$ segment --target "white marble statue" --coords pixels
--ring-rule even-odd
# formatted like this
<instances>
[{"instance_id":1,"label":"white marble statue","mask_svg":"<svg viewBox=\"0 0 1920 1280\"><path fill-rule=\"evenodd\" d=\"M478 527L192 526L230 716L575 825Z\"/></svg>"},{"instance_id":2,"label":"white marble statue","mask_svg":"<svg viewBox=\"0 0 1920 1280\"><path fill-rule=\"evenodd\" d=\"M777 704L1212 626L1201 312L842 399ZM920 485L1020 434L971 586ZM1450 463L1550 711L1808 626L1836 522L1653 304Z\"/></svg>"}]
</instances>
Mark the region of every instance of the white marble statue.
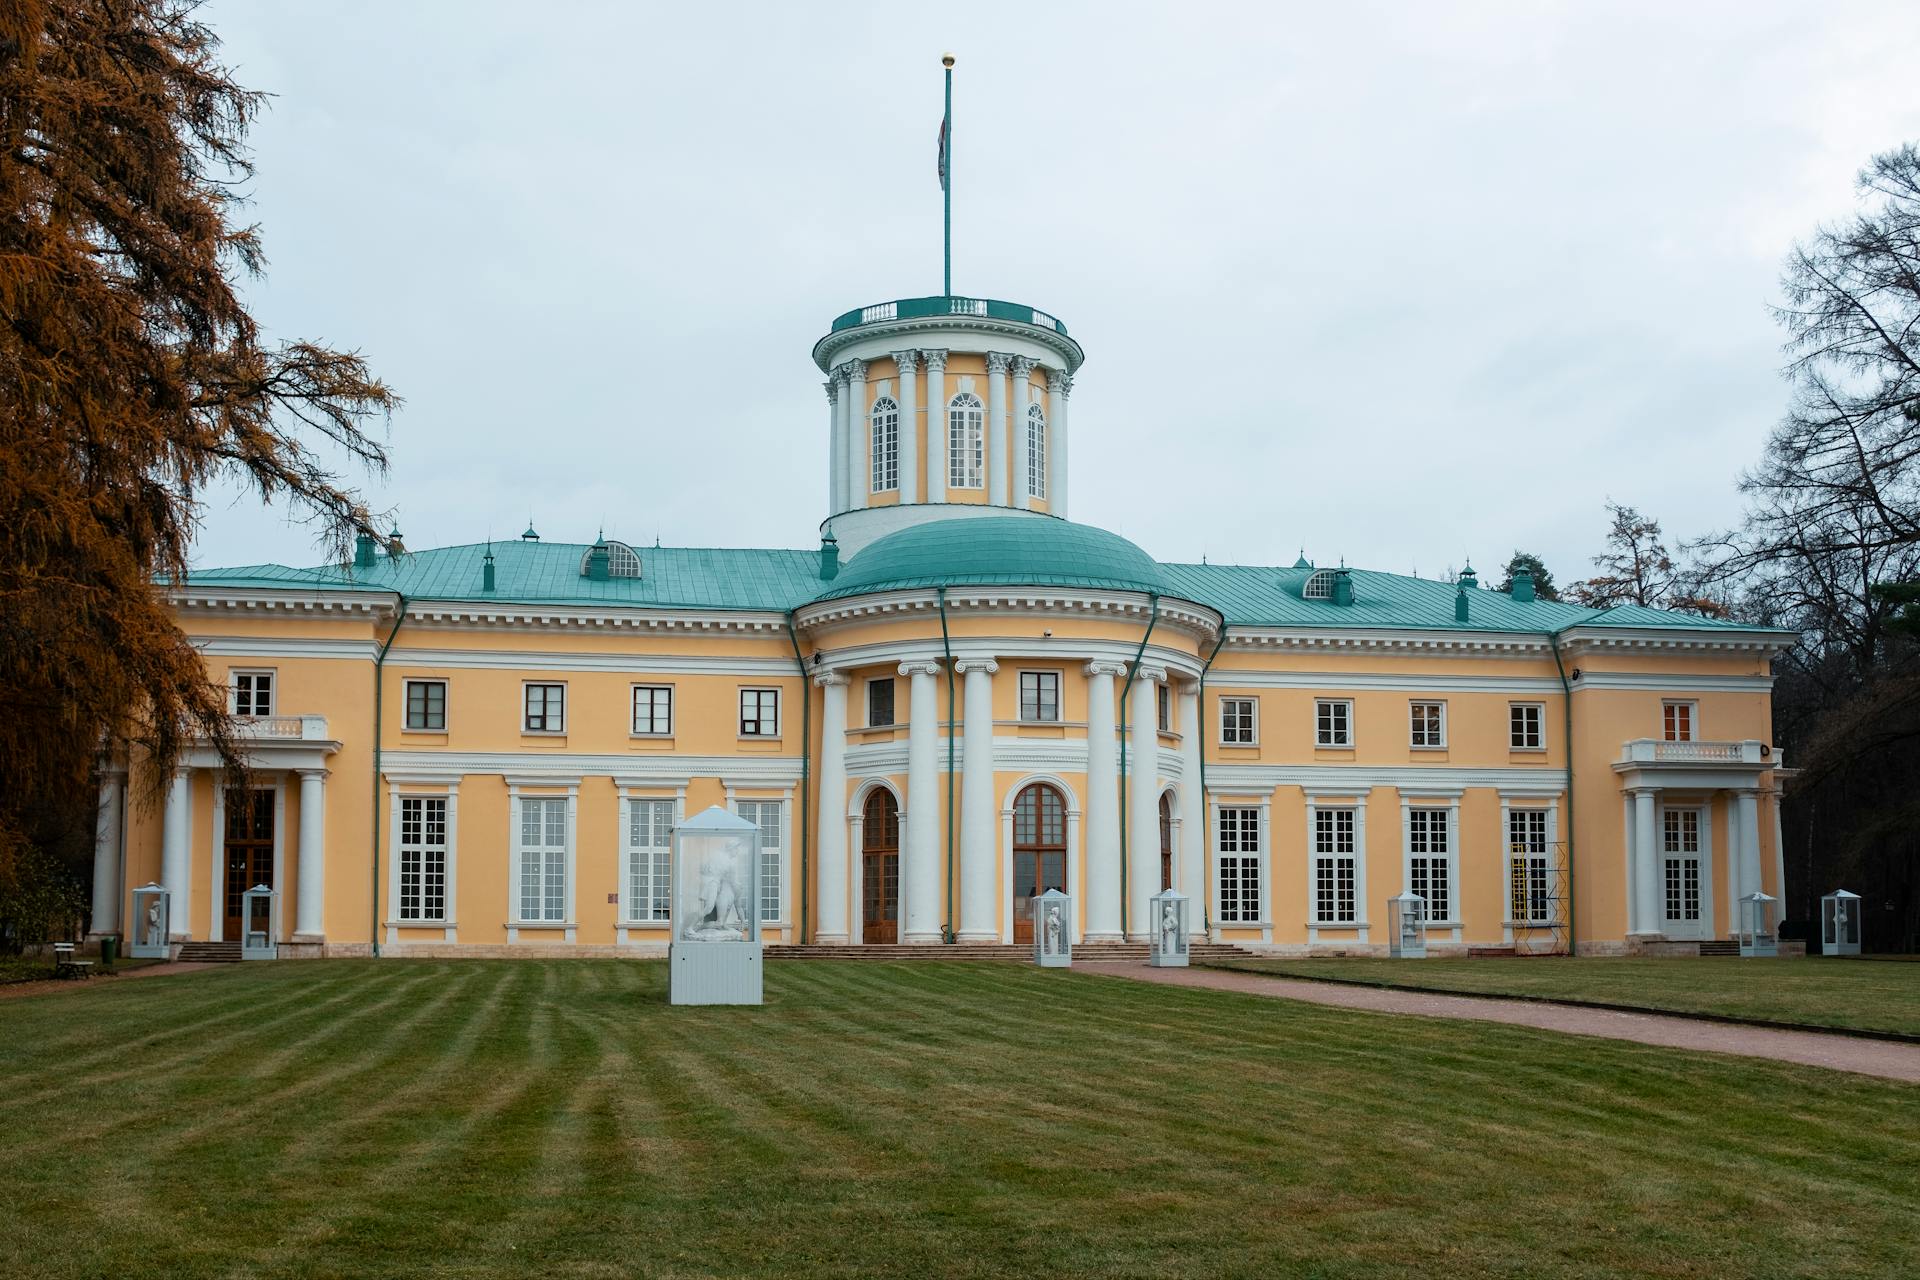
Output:
<instances>
[{"instance_id":1,"label":"white marble statue","mask_svg":"<svg viewBox=\"0 0 1920 1280\"><path fill-rule=\"evenodd\" d=\"M163 945L165 940L162 926L160 901L156 896L148 900L149 904L146 911L145 927L146 931L146 945L155 947Z\"/></svg>"},{"instance_id":2,"label":"white marble statue","mask_svg":"<svg viewBox=\"0 0 1920 1280\"><path fill-rule=\"evenodd\" d=\"M740 907L740 879L733 850L717 842L707 849L700 862L696 907L682 934L692 940L711 941L733 941L746 939L746 919Z\"/></svg>"},{"instance_id":3,"label":"white marble statue","mask_svg":"<svg viewBox=\"0 0 1920 1280\"><path fill-rule=\"evenodd\" d=\"M1177 952L1177 944L1179 929L1178 913L1173 903L1169 902L1164 904L1160 923L1160 946L1163 954L1173 954Z\"/></svg>"},{"instance_id":4,"label":"white marble statue","mask_svg":"<svg viewBox=\"0 0 1920 1280\"><path fill-rule=\"evenodd\" d=\"M1063 924L1061 911L1058 905L1048 905L1044 924L1046 953L1057 954L1062 951L1062 938Z\"/></svg>"}]
</instances>

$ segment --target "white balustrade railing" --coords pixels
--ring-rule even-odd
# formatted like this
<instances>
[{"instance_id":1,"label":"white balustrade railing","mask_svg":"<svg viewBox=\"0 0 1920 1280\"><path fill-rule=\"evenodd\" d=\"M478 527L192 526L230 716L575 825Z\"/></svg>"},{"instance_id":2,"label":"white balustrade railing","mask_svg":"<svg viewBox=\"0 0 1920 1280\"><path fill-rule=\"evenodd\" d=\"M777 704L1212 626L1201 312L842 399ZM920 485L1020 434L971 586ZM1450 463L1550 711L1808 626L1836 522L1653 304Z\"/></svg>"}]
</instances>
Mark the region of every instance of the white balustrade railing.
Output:
<instances>
[{"instance_id":1,"label":"white balustrade railing","mask_svg":"<svg viewBox=\"0 0 1920 1280\"><path fill-rule=\"evenodd\" d=\"M1774 764L1770 746L1757 740L1711 741L1669 741L1654 739L1638 739L1624 742L1621 759L1622 763L1668 763L1741 764L1764 766Z\"/></svg>"},{"instance_id":2,"label":"white balustrade railing","mask_svg":"<svg viewBox=\"0 0 1920 1280\"><path fill-rule=\"evenodd\" d=\"M240 716L235 718L234 725L236 735L243 738L285 740L323 740L327 738L327 719L321 715L272 715L268 716Z\"/></svg>"}]
</instances>

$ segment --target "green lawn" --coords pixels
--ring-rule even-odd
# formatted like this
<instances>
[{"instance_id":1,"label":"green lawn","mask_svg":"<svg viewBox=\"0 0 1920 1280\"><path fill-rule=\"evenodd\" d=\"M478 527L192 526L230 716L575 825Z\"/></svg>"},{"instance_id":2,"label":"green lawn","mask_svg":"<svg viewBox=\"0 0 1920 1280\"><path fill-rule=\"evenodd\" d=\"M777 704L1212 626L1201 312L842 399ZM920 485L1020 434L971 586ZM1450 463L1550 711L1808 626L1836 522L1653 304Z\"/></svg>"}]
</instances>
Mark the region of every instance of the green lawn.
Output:
<instances>
[{"instance_id":1,"label":"green lawn","mask_svg":"<svg viewBox=\"0 0 1920 1280\"><path fill-rule=\"evenodd\" d=\"M1464 993L1591 1001L1799 1023L1920 1034L1920 964L1855 959L1587 958L1546 957L1529 959L1502 958L1401 960L1360 958L1238 959L1221 962L1220 967L1285 976L1416 986Z\"/></svg>"},{"instance_id":2,"label":"green lawn","mask_svg":"<svg viewBox=\"0 0 1920 1280\"><path fill-rule=\"evenodd\" d=\"M0 1193L0 1274L27 1276L1233 1275L1294 1276L1911 1276L1920 1242L1920 1090L1864 1077L1485 1024L1380 1015L1001 964L773 962L763 1009L668 1008L662 964L630 961L331 962L248 965L0 1003L0 1122L7 1176Z\"/></svg>"}]
</instances>

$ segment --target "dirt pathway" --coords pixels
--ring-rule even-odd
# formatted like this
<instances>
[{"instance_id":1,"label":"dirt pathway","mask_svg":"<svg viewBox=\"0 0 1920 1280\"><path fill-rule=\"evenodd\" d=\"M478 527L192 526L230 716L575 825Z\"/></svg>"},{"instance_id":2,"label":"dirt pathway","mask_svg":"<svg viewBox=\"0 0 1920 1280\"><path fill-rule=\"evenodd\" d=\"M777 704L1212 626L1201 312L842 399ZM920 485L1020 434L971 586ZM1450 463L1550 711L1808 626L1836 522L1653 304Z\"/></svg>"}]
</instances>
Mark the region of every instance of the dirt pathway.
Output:
<instances>
[{"instance_id":1,"label":"dirt pathway","mask_svg":"<svg viewBox=\"0 0 1920 1280\"><path fill-rule=\"evenodd\" d=\"M1267 996L1357 1010L1495 1022L1573 1034L1608 1037L1663 1047L1750 1056L1920 1083L1920 1045L1805 1032L1741 1026L1675 1017L1617 1012L1538 1002L1467 996L1438 995L1306 981L1203 968L1152 968L1137 962L1087 962L1073 965L1079 971L1149 982Z\"/></svg>"},{"instance_id":2,"label":"dirt pathway","mask_svg":"<svg viewBox=\"0 0 1920 1280\"><path fill-rule=\"evenodd\" d=\"M217 964L198 962L172 962L127 969L109 976L100 974L88 979L50 979L11 983L0 985L0 1000L47 994L95 989L133 978L167 976L223 967Z\"/></svg>"}]
</instances>

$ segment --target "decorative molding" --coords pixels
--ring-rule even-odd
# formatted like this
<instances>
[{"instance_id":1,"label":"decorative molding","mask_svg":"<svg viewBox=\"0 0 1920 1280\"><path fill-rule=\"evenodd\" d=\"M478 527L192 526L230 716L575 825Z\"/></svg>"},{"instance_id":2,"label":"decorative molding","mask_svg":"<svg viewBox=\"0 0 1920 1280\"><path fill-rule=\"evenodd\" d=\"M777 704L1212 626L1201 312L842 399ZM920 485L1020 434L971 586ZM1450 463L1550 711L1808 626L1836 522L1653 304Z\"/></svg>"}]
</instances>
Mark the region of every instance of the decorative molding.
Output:
<instances>
[{"instance_id":1,"label":"decorative molding","mask_svg":"<svg viewBox=\"0 0 1920 1280\"><path fill-rule=\"evenodd\" d=\"M1059 393L1063 398L1070 397L1073 383L1073 376L1067 370L1049 367L1047 370L1049 391Z\"/></svg>"},{"instance_id":2,"label":"decorative molding","mask_svg":"<svg viewBox=\"0 0 1920 1280\"><path fill-rule=\"evenodd\" d=\"M349 588L329 589L225 586L217 584L188 584L167 589L167 601L184 614L275 613L385 619L393 617L399 598L398 592Z\"/></svg>"},{"instance_id":3,"label":"decorative molding","mask_svg":"<svg viewBox=\"0 0 1920 1280\"><path fill-rule=\"evenodd\" d=\"M1207 769L1208 790L1218 794L1265 794L1282 787L1298 787L1322 793L1352 795L1378 787L1390 787L1418 795L1436 795L1457 789L1490 788L1513 794L1559 794L1566 786L1565 770L1459 766L1258 765L1209 762Z\"/></svg>"},{"instance_id":4,"label":"decorative molding","mask_svg":"<svg viewBox=\"0 0 1920 1280\"><path fill-rule=\"evenodd\" d=\"M850 382L858 382L864 384L867 378L868 362L863 359L852 359L845 364Z\"/></svg>"},{"instance_id":5,"label":"decorative molding","mask_svg":"<svg viewBox=\"0 0 1920 1280\"><path fill-rule=\"evenodd\" d=\"M1143 662L1137 665L1134 679L1152 684L1162 684L1167 682L1168 676L1168 668L1148 665Z\"/></svg>"},{"instance_id":6,"label":"decorative molding","mask_svg":"<svg viewBox=\"0 0 1920 1280\"><path fill-rule=\"evenodd\" d=\"M961 334L982 336L982 345L993 335L1001 335L1033 345L1077 367L1084 361L1084 351L1074 339L1056 329L997 317L949 314L871 322L830 333L816 342L812 354L817 365L830 360L839 352L854 348L884 347L889 339L912 340L912 335Z\"/></svg>"},{"instance_id":7,"label":"decorative molding","mask_svg":"<svg viewBox=\"0 0 1920 1280\"><path fill-rule=\"evenodd\" d=\"M949 352L944 349L922 349L921 354L928 372L935 374L944 374L946 368Z\"/></svg>"},{"instance_id":8,"label":"decorative molding","mask_svg":"<svg viewBox=\"0 0 1920 1280\"><path fill-rule=\"evenodd\" d=\"M642 680L652 676L695 675L728 675L757 680L795 676L795 665L791 657L766 659L678 654L579 652L554 652L515 650L410 649L398 646L388 655L387 666L394 670L428 668L574 672L616 672Z\"/></svg>"},{"instance_id":9,"label":"decorative molding","mask_svg":"<svg viewBox=\"0 0 1920 1280\"><path fill-rule=\"evenodd\" d=\"M1122 677L1126 674L1127 666L1125 662L1109 660L1096 660L1085 663L1083 673L1090 678L1098 676Z\"/></svg>"},{"instance_id":10,"label":"decorative molding","mask_svg":"<svg viewBox=\"0 0 1920 1280\"><path fill-rule=\"evenodd\" d=\"M954 668L956 672L963 675L976 671L982 671L989 675L996 673L999 668L997 661L989 657L970 656L955 659Z\"/></svg>"},{"instance_id":11,"label":"decorative molding","mask_svg":"<svg viewBox=\"0 0 1920 1280\"><path fill-rule=\"evenodd\" d=\"M311 658L371 661L378 657L379 644L372 640L293 637L206 636L189 634L189 642L204 655L212 657L265 658Z\"/></svg>"},{"instance_id":12,"label":"decorative molding","mask_svg":"<svg viewBox=\"0 0 1920 1280\"><path fill-rule=\"evenodd\" d=\"M897 675L904 677L909 677L917 675L936 676L941 672L940 664L936 661L906 661L899 664L897 668Z\"/></svg>"},{"instance_id":13,"label":"decorative molding","mask_svg":"<svg viewBox=\"0 0 1920 1280\"><path fill-rule=\"evenodd\" d=\"M831 405L837 405L839 392L838 382L831 378L821 383Z\"/></svg>"},{"instance_id":14,"label":"decorative molding","mask_svg":"<svg viewBox=\"0 0 1920 1280\"><path fill-rule=\"evenodd\" d=\"M801 762L799 756L712 756L666 755L649 758L629 755L541 752L462 752L413 749L382 751L383 770L398 772L440 772L461 775L501 775L512 785L568 786L583 778L604 777L616 780L637 777L676 776L683 774L690 778L731 778L787 782L800 778ZM673 775L655 774L655 770L673 769Z\"/></svg>"},{"instance_id":15,"label":"decorative molding","mask_svg":"<svg viewBox=\"0 0 1920 1280\"><path fill-rule=\"evenodd\" d=\"M460 628L477 625L508 631L524 632L628 630L660 634L769 634L785 639L786 625L784 613L717 610L662 609L640 603L630 606L581 606L426 600L410 601L406 617L421 629Z\"/></svg>"},{"instance_id":16,"label":"decorative molding","mask_svg":"<svg viewBox=\"0 0 1920 1280\"><path fill-rule=\"evenodd\" d=\"M823 688L847 686L850 682L850 678L844 673L834 668L814 673L811 677L812 683Z\"/></svg>"},{"instance_id":17,"label":"decorative molding","mask_svg":"<svg viewBox=\"0 0 1920 1280\"><path fill-rule=\"evenodd\" d=\"M979 587L949 587L946 599L949 612L972 612L1014 616L1039 616L1055 619L1075 615L1145 621L1152 613L1152 602L1145 592L1105 592L1094 589L1029 586ZM801 606L796 612L796 626L809 630L844 622L867 622L880 617L921 614L938 616L938 595L932 589L916 588L860 595ZM1219 635L1221 615L1204 604L1160 598L1158 620L1210 641Z\"/></svg>"},{"instance_id":18,"label":"decorative molding","mask_svg":"<svg viewBox=\"0 0 1920 1280\"><path fill-rule=\"evenodd\" d=\"M1008 372L1012 358L1010 353L994 351L985 352L986 369L989 376L1003 376Z\"/></svg>"},{"instance_id":19,"label":"decorative molding","mask_svg":"<svg viewBox=\"0 0 1920 1280\"><path fill-rule=\"evenodd\" d=\"M919 360L919 351L909 348L890 353L892 358L895 362L897 372L902 379L913 376L916 370Z\"/></svg>"},{"instance_id":20,"label":"decorative molding","mask_svg":"<svg viewBox=\"0 0 1920 1280\"><path fill-rule=\"evenodd\" d=\"M1032 371L1038 363L1028 356L1015 354L1011 359L1011 374L1017 380L1029 380Z\"/></svg>"}]
</instances>

